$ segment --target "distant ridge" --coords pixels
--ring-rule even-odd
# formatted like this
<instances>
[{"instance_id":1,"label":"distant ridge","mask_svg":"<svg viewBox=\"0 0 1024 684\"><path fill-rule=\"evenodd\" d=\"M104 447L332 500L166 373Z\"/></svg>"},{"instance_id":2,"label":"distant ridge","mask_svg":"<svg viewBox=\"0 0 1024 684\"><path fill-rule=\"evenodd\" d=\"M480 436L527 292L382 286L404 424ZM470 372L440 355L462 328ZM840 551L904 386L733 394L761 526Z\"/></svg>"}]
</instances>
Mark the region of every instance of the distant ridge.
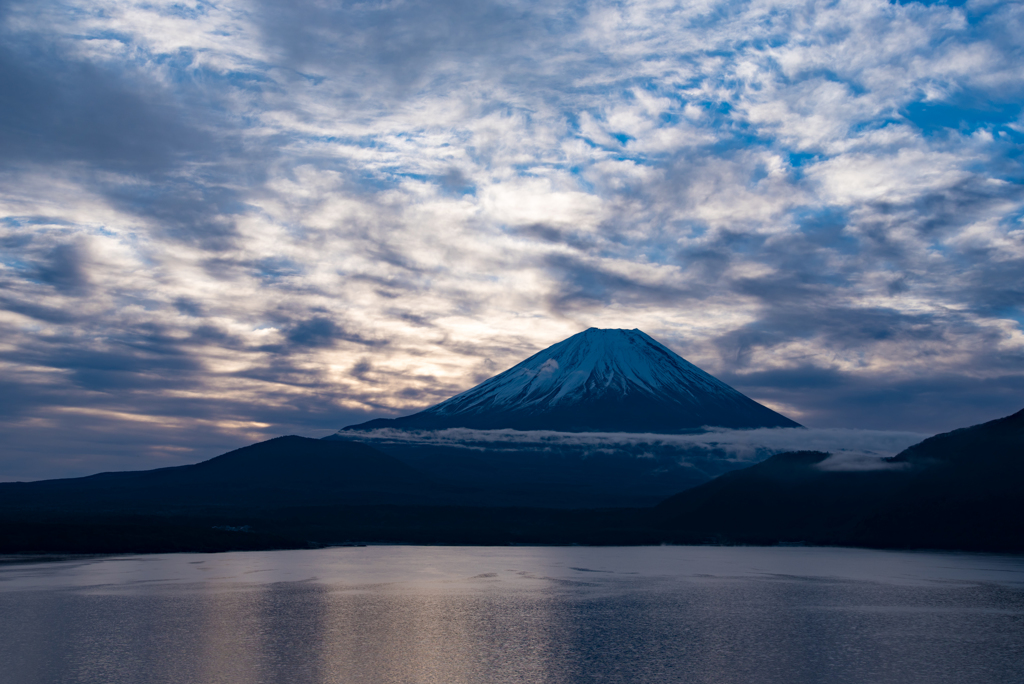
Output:
<instances>
[{"instance_id":1,"label":"distant ridge","mask_svg":"<svg viewBox=\"0 0 1024 684\"><path fill-rule=\"evenodd\" d=\"M429 493L439 489L426 476L406 464L369 446L356 442L334 442L295 436L282 436L235 450L200 463L142 471L108 472L85 477L22 483L0 483L0 509L14 507L56 510L67 508L85 508L89 510L172 510L202 506L260 506L309 505L315 503L420 503L439 499Z\"/></svg>"},{"instance_id":2,"label":"distant ridge","mask_svg":"<svg viewBox=\"0 0 1024 684\"><path fill-rule=\"evenodd\" d=\"M451 428L538 430L677 433L708 427L747 428L778 427L800 427L799 424L749 398L690 363L640 330L590 328L550 347L469 390L418 413L395 419L379 419L343 428L348 431L387 428L433 430Z\"/></svg>"},{"instance_id":3,"label":"distant ridge","mask_svg":"<svg viewBox=\"0 0 1024 684\"><path fill-rule=\"evenodd\" d=\"M655 507L655 525L669 532L665 539L683 543L700 542L770 544L782 541L800 541L813 544L897 548L952 549L1021 553L1024 546L1024 409L1010 416L933 436L891 458L879 459L878 469L845 471L819 467L830 455L822 452L796 452L777 454L751 467L727 473L716 479L673 496Z\"/></svg>"},{"instance_id":4,"label":"distant ridge","mask_svg":"<svg viewBox=\"0 0 1024 684\"><path fill-rule=\"evenodd\" d=\"M556 453L548 460L515 459L522 472L518 480L502 477L455 485L434 479L437 468L416 468L366 445L349 440L283 437L252 445L194 465L135 472L107 473L81 478L23 483L0 483L0 553L123 553L275 549L374 542L432 544L772 544L776 543L961 550L1024 553L1024 413L929 438L891 458L877 458L877 469L822 467L829 455L821 452L787 452L681 492L651 508L608 505L608 490L594 489L593 464L606 456L597 452L585 457L569 478L547 466L571 457ZM630 468L607 468L608 459L595 478L621 490L630 486ZM568 504L589 492L599 497L588 504L551 507L552 493ZM486 469L485 459L462 459L465 470ZM608 457L626 464L651 459Z\"/></svg>"}]
</instances>

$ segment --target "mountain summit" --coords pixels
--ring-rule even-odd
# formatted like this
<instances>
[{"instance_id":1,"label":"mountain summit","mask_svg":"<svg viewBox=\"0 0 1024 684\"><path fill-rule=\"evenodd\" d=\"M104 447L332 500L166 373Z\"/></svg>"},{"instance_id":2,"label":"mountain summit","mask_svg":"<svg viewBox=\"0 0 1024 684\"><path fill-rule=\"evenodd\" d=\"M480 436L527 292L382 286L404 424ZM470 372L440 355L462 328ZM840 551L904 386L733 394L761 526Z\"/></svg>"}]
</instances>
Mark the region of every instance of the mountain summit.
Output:
<instances>
[{"instance_id":1,"label":"mountain summit","mask_svg":"<svg viewBox=\"0 0 1024 684\"><path fill-rule=\"evenodd\" d=\"M369 430L383 428L436 430L448 428L503 429L531 430L676 433L708 426L733 428L800 427L797 423L758 403L701 370L639 330L590 328L539 352L510 369L458 395L418 413L395 419L379 419L344 428L348 430Z\"/></svg>"}]
</instances>

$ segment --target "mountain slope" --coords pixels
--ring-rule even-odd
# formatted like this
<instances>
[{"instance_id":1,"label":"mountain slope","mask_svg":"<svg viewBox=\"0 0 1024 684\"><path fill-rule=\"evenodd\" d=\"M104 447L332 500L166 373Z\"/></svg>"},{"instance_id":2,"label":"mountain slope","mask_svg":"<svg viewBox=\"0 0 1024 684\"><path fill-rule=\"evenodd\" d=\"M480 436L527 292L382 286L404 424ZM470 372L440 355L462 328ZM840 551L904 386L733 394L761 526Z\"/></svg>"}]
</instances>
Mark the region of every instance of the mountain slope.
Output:
<instances>
[{"instance_id":1,"label":"mountain slope","mask_svg":"<svg viewBox=\"0 0 1024 684\"><path fill-rule=\"evenodd\" d=\"M796 423L756 402L693 365L639 330L604 330L591 328L552 346L467 391L416 414L396 419L380 419L344 428L351 431L384 428L437 430L448 428L589 431L670 433L698 429L705 426L737 428L776 427L800 427Z\"/></svg>"},{"instance_id":2,"label":"mountain slope","mask_svg":"<svg viewBox=\"0 0 1024 684\"><path fill-rule=\"evenodd\" d=\"M708 483L673 496L655 507L655 526L670 532L667 538L678 541L724 540L741 543L772 543L778 541L804 541L812 543L897 548L934 548L1024 552L1024 421L1024 410L1009 417L931 437L888 460L879 470L842 472L818 468L828 454L809 452L778 454L755 466L728 473Z\"/></svg>"},{"instance_id":3,"label":"mountain slope","mask_svg":"<svg viewBox=\"0 0 1024 684\"><path fill-rule=\"evenodd\" d=\"M866 512L884 502L906 484L907 473L900 471L832 472L817 468L830 455L822 452L789 452L775 455L759 464L725 474L709 482L671 497L654 508L656 525L673 531L671 540L691 542L726 541L737 543L769 544L781 541L804 541L819 544L844 544Z\"/></svg>"},{"instance_id":4,"label":"mountain slope","mask_svg":"<svg viewBox=\"0 0 1024 684\"><path fill-rule=\"evenodd\" d=\"M912 536L920 547L1024 551L1024 409L1008 417L934 436L905 450L891 460L908 465L913 476L900 494L866 515L853 542L887 546L902 546L907 536Z\"/></svg>"},{"instance_id":5,"label":"mountain slope","mask_svg":"<svg viewBox=\"0 0 1024 684\"><path fill-rule=\"evenodd\" d=\"M286 436L247 446L197 464L144 471L102 473L88 477L23 483L0 483L0 509L27 508L42 510L96 509L141 511L189 508L199 506L250 506L273 507L293 505L356 503L417 503L432 501L432 483L418 471L396 459L366 445L355 442L341 442Z\"/></svg>"}]
</instances>

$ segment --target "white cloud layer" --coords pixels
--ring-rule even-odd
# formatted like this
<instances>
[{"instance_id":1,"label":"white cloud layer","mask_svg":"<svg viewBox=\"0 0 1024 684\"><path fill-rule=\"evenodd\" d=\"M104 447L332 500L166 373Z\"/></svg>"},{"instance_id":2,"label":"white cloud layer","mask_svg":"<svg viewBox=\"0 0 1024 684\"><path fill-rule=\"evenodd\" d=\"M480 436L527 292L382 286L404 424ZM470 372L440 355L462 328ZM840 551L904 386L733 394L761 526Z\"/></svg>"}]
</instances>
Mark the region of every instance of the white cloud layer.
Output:
<instances>
[{"instance_id":1,"label":"white cloud layer","mask_svg":"<svg viewBox=\"0 0 1024 684\"><path fill-rule=\"evenodd\" d=\"M913 432L833 428L817 429L770 428L743 430L710 428L700 433L681 434L601 433L597 432L575 433L548 431L488 430L453 428L436 431L408 431L389 429L342 433L345 437L373 443L408 443L447 446L467 445L472 449L540 447L545 448L578 447L608 450L623 449L642 454L642 447L713 450L722 454L726 459L742 462L758 461L771 454L789 451L821 451L834 455L822 466L828 468L867 467L861 464L870 463L877 466L881 459L893 456L930 435Z\"/></svg>"}]
</instances>

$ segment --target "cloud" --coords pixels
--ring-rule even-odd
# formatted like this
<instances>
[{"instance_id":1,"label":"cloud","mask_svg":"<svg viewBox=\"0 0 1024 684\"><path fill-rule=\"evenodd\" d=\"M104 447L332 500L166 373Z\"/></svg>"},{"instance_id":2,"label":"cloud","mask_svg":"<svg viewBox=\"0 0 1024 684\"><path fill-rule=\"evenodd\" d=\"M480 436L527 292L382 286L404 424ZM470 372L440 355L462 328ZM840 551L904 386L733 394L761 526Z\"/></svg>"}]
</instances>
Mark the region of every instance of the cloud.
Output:
<instances>
[{"instance_id":1,"label":"cloud","mask_svg":"<svg viewBox=\"0 0 1024 684\"><path fill-rule=\"evenodd\" d=\"M814 466L817 469L828 472L856 472L879 471L896 471L907 470L909 466L905 463L891 463L874 453L868 452L839 452L830 456Z\"/></svg>"},{"instance_id":2,"label":"cloud","mask_svg":"<svg viewBox=\"0 0 1024 684\"><path fill-rule=\"evenodd\" d=\"M117 453L140 467L195 458L172 448L153 461L141 426L205 424L210 444L226 444L244 432L212 425L268 424L244 435L337 428L349 416L399 415L440 401L587 326L642 328L706 370L807 425L937 432L1014 412L1024 398L1024 291L1024 182L1019 163L1024 95L1021 7L872 2L663 3L646 0L322 3L76 1L0 3L0 363L16 408L0 436L29 462L44 453L37 422L51 432L77 431L88 420L92 445L52 442L96 456L106 436L126 435ZM135 410L166 422L128 420Z\"/></svg>"},{"instance_id":3,"label":"cloud","mask_svg":"<svg viewBox=\"0 0 1024 684\"><path fill-rule=\"evenodd\" d=\"M43 261L36 269L35 275L38 280L52 286L58 291L68 294L85 294L90 283L87 270L86 262L88 258L87 249L80 243L65 243L56 246L49 250Z\"/></svg>"},{"instance_id":4,"label":"cloud","mask_svg":"<svg viewBox=\"0 0 1024 684\"><path fill-rule=\"evenodd\" d=\"M740 462L755 462L775 453L804 450L826 451L834 455L822 466L834 470L865 469L880 469L886 467L882 459L894 455L930 435L915 432L847 429L813 429L767 428L740 430L710 428L700 433L672 435L617 433L573 433L549 431L487 430L456 428L435 431L404 431L387 428L355 433L338 433L348 438L371 443L411 443L427 445L460 446L471 449L544 449L577 448L600 451L618 450L635 455L650 450L677 450L683 459L701 452L715 452L719 458Z\"/></svg>"},{"instance_id":5,"label":"cloud","mask_svg":"<svg viewBox=\"0 0 1024 684\"><path fill-rule=\"evenodd\" d=\"M0 143L5 151L5 165L71 162L83 162L104 168L149 172L172 165L178 155L200 156L212 138L190 122L176 102L147 83L135 81L131 73L80 60L64 60L29 39L6 31L7 40L0 50Z\"/></svg>"}]
</instances>

